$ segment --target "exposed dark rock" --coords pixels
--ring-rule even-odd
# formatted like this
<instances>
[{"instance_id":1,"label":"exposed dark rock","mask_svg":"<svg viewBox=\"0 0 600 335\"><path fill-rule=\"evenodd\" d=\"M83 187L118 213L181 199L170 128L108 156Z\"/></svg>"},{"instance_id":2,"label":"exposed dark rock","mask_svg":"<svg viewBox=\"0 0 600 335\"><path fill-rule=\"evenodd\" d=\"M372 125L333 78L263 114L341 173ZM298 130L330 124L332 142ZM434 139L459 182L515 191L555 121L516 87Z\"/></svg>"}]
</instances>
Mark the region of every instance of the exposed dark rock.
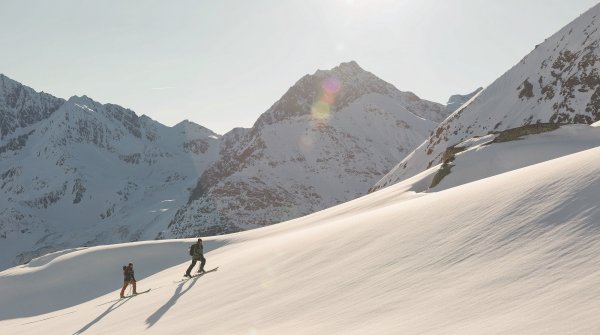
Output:
<instances>
[{"instance_id":1,"label":"exposed dark rock","mask_svg":"<svg viewBox=\"0 0 600 335\"><path fill-rule=\"evenodd\" d=\"M519 93L519 97L520 99L533 97L533 86L527 79L518 87Z\"/></svg>"}]
</instances>

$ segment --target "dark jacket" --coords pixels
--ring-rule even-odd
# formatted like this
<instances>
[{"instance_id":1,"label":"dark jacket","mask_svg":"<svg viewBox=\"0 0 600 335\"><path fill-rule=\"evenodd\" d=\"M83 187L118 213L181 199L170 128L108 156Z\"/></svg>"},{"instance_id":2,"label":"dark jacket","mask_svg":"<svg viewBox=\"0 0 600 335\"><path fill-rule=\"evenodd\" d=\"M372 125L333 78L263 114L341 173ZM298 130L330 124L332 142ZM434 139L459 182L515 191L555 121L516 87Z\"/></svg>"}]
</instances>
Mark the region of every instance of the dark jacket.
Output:
<instances>
[{"instance_id":1,"label":"dark jacket","mask_svg":"<svg viewBox=\"0 0 600 335\"><path fill-rule=\"evenodd\" d=\"M199 259L203 258L203 247L202 243L196 243L191 246L191 250L192 258L195 259L199 260Z\"/></svg>"},{"instance_id":2,"label":"dark jacket","mask_svg":"<svg viewBox=\"0 0 600 335\"><path fill-rule=\"evenodd\" d=\"M127 267L123 270L124 276L124 281L135 281L134 272L133 268L129 267Z\"/></svg>"}]
</instances>

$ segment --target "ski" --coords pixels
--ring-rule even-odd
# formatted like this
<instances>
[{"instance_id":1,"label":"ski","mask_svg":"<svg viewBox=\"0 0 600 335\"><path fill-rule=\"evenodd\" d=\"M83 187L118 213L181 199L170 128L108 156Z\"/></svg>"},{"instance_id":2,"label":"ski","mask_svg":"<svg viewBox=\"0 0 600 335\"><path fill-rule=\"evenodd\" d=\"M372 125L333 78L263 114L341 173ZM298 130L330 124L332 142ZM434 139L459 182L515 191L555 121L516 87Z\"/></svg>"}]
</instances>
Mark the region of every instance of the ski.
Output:
<instances>
[{"instance_id":1,"label":"ski","mask_svg":"<svg viewBox=\"0 0 600 335\"><path fill-rule=\"evenodd\" d=\"M118 299L113 300L97 305L98 306L107 305L105 304L114 303L120 301L126 300L127 299L132 298L138 295L150 292L151 289L147 289L146 291L139 292L136 294L134 294L122 297Z\"/></svg>"},{"instance_id":2,"label":"ski","mask_svg":"<svg viewBox=\"0 0 600 335\"><path fill-rule=\"evenodd\" d=\"M212 269L208 270L207 270L201 273L194 274L193 276L189 277L184 277L183 279L176 281L173 282L176 283L180 283L185 282L191 279L195 278L200 277L208 273L217 271L218 270L218 266Z\"/></svg>"},{"instance_id":3,"label":"ski","mask_svg":"<svg viewBox=\"0 0 600 335\"><path fill-rule=\"evenodd\" d=\"M141 292L137 292L137 294L133 294L127 297L132 297L142 294L150 292L151 289L147 289L147 290Z\"/></svg>"}]
</instances>

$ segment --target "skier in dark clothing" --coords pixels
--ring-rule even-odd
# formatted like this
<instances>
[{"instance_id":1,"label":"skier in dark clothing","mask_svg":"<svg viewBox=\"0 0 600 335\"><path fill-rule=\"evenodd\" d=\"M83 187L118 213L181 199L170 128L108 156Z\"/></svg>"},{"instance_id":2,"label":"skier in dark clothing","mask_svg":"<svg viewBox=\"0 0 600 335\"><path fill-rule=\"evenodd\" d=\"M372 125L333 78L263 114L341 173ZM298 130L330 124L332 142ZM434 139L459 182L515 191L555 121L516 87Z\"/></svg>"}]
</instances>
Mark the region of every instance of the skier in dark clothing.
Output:
<instances>
[{"instance_id":1,"label":"skier in dark clothing","mask_svg":"<svg viewBox=\"0 0 600 335\"><path fill-rule=\"evenodd\" d=\"M206 260L203 255L203 248L202 239L199 238L197 243L193 244L190 249L190 254L192 257L192 261L185 274L185 277L191 277L191 272L197 261L201 261L200 268L197 273L203 273Z\"/></svg>"},{"instance_id":2,"label":"skier in dark clothing","mask_svg":"<svg viewBox=\"0 0 600 335\"><path fill-rule=\"evenodd\" d=\"M131 284L133 288L133 295L137 294L136 287L136 281L134 275L133 264L129 262L128 266L123 266L124 284L120 293L120 297L124 299L124 292L126 288L129 284Z\"/></svg>"}]
</instances>

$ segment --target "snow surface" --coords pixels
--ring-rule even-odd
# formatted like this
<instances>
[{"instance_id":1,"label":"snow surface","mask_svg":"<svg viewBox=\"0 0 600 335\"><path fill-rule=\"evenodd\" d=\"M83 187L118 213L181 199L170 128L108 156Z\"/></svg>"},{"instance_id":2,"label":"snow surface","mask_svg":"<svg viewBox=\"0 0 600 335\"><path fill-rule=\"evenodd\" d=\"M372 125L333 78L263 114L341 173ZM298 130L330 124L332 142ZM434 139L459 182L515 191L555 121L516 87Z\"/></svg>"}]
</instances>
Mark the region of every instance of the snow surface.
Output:
<instances>
[{"instance_id":1,"label":"snow surface","mask_svg":"<svg viewBox=\"0 0 600 335\"><path fill-rule=\"evenodd\" d=\"M464 151L457 153L451 164L451 171L436 186L431 187L434 176L442 166L441 164L402 182L413 192L430 192L439 191L521 168L555 158L600 146L600 129L594 126L582 125L565 125L551 132L525 136L513 141L494 143L495 135L489 135L470 139L458 144L457 147L463 147Z\"/></svg>"},{"instance_id":2,"label":"snow surface","mask_svg":"<svg viewBox=\"0 0 600 335\"><path fill-rule=\"evenodd\" d=\"M600 293L600 211L597 200L600 189L600 147L591 149L441 191L426 194L411 192L407 183L400 183L356 200L286 223L236 234L206 238L207 270L217 266L219 270L182 283L177 283L187 266L187 247L194 239L128 243L66 251L45 256L27 264L0 272L0 334L179 334L186 333L229 334L592 334L600 332L598 297ZM121 282L121 265L131 261L135 264L139 292L151 287L151 292L129 299L116 301Z\"/></svg>"}]
</instances>

